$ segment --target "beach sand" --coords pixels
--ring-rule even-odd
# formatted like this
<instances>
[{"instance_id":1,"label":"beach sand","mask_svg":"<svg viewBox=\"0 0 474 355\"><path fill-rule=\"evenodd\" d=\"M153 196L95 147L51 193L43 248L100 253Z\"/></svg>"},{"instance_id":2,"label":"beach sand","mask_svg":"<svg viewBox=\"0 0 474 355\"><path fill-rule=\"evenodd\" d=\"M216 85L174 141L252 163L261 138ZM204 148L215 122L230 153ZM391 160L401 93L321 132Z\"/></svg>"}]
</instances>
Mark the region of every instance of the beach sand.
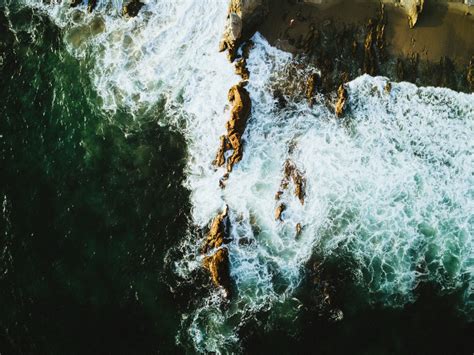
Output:
<instances>
[{"instance_id":1,"label":"beach sand","mask_svg":"<svg viewBox=\"0 0 474 355\"><path fill-rule=\"evenodd\" d=\"M376 66L376 72L370 74L385 75L400 80L417 81L421 84L453 87L458 90L469 91L469 83L465 80L470 61L474 54L474 8L460 3L448 3L427 1L415 27L410 30L406 13L402 8L390 3L384 5L384 20L385 26L383 55L376 54L377 60L382 59ZM356 45L363 50L369 19L380 18L381 4L377 1L365 1L343 0L329 4L304 4L289 0L273 0L269 14L258 30L270 43L284 50L295 53L310 54L313 58L323 56L342 57L346 60L351 49L345 47ZM416 79L412 76L397 78L394 74L399 69L395 68L397 60L402 63L406 60L405 68L415 62ZM458 79L448 80L431 77L430 71L438 69L434 65L441 66L445 77L454 68ZM318 41L314 46L301 45L312 30L316 29ZM364 72L363 67L357 70L346 68L351 78ZM363 54L359 54L359 58L354 58L354 66L361 66ZM352 53L358 52L353 47ZM425 78L423 72L430 76ZM442 82L449 81L453 84Z\"/></svg>"}]
</instances>

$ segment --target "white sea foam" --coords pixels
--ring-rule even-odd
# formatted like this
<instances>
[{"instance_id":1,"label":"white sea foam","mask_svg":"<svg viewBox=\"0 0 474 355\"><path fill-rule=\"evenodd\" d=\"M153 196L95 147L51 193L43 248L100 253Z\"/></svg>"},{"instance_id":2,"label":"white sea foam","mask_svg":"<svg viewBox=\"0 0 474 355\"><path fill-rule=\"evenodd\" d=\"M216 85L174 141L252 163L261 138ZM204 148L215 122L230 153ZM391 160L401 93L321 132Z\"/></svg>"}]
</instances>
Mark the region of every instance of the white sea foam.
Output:
<instances>
[{"instance_id":1,"label":"white sea foam","mask_svg":"<svg viewBox=\"0 0 474 355\"><path fill-rule=\"evenodd\" d=\"M211 166L228 115L227 90L238 80L223 54L217 53L217 46L226 16L227 0L149 0L137 18L125 20L119 16L121 2L110 3L102 1L96 12L88 15L83 8L70 10L66 5L46 6L40 1L24 0L49 15L65 32L65 46L90 69L92 81L103 102L103 109L112 113L123 108L136 115L149 111L159 101L165 99L168 119L163 122L183 132L187 140L189 156L186 185L191 192L193 222L203 228L226 203L230 208L232 240L229 245L231 273L236 285L236 297L224 308L219 291L212 291L188 314L183 315L183 333L179 340L190 339L197 351L237 351L238 329L258 312L289 303L288 309L278 311L293 314L299 303L292 296L301 282L303 269L315 246L327 256L343 252L355 259L354 279L370 292L368 302L381 302L390 306L400 306L414 299L414 287L423 280L434 281L447 292L466 286L464 310L472 317L474 311L473 168L474 96L437 88L420 88L408 83L393 83L390 94L384 91L387 78L363 76L348 84L349 111L345 119L339 121L320 97L311 109L305 102L288 97L289 105L281 111L272 93L273 87L293 60L291 56L272 47L257 33L248 63L251 76L248 87L252 100L252 113L245 135L244 159L235 167L224 191L218 187L218 181L225 171ZM283 163L291 158L307 178L307 196L303 206L290 190L281 197L287 206L282 222L275 221L276 194L282 177ZM175 264L177 276L189 280L202 265L198 250L202 242L190 233L180 244L185 256ZM304 227L300 238L295 238L295 226L299 222Z\"/></svg>"}]
</instances>

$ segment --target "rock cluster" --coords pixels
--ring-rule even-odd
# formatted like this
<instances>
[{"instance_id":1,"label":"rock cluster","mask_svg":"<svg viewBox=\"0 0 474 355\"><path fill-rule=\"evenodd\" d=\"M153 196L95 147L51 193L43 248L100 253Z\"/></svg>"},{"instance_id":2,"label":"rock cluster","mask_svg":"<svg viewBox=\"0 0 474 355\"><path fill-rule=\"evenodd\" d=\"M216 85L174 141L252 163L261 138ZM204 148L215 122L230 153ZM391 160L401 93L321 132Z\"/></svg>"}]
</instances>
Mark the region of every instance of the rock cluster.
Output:
<instances>
[{"instance_id":1,"label":"rock cluster","mask_svg":"<svg viewBox=\"0 0 474 355\"><path fill-rule=\"evenodd\" d=\"M294 194L299 200L302 205L304 204L306 184L306 180L302 172L297 168L295 163L292 160L288 159L285 162L283 172L283 178L280 184L280 187L275 196L275 201L280 201L282 196L289 186L290 182L293 182L294 188ZM279 221L283 221L282 216L283 213L287 208L286 204L282 202L279 202L275 210L275 220ZM301 223L297 223L296 228L296 238L300 235L302 231L302 227Z\"/></svg>"},{"instance_id":2,"label":"rock cluster","mask_svg":"<svg viewBox=\"0 0 474 355\"><path fill-rule=\"evenodd\" d=\"M263 19L268 12L268 5L266 0L231 0L229 7L227 21L221 42L219 47L220 51L228 50L228 56L230 61L234 61L237 53L237 50L241 44L250 38L254 32L256 27Z\"/></svg>"},{"instance_id":3,"label":"rock cluster","mask_svg":"<svg viewBox=\"0 0 474 355\"><path fill-rule=\"evenodd\" d=\"M202 253L206 255L203 260L204 267L209 270L213 282L216 286L221 287L226 291L226 297L230 296L231 281L230 277L228 249L223 245L227 238L229 225L228 216L228 209L226 205L223 211L216 216L212 222L204 244L202 248Z\"/></svg>"},{"instance_id":4,"label":"rock cluster","mask_svg":"<svg viewBox=\"0 0 474 355\"><path fill-rule=\"evenodd\" d=\"M225 153L229 150L233 150L232 155L227 160L227 171L231 172L235 163L239 162L242 158L243 149L242 144L242 136L245 130L247 122L251 109L251 102L250 97L242 82L230 88L228 95L228 99L232 107L230 118L226 125L227 131L226 135L221 136L220 140L220 144L214 164L221 167L226 162Z\"/></svg>"}]
</instances>

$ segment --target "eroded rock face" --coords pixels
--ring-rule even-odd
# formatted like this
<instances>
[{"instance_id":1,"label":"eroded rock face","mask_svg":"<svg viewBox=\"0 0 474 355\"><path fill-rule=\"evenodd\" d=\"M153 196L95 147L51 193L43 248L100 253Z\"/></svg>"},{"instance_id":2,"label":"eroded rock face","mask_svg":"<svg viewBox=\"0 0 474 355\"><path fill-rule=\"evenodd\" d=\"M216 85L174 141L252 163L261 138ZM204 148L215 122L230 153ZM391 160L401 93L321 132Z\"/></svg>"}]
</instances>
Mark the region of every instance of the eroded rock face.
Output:
<instances>
[{"instance_id":1,"label":"eroded rock face","mask_svg":"<svg viewBox=\"0 0 474 355\"><path fill-rule=\"evenodd\" d=\"M344 113L346 107L346 103L348 96L348 94L344 84L341 84L338 89L337 93L338 95L338 99L336 103L335 109L335 113L337 117L342 117Z\"/></svg>"},{"instance_id":2,"label":"eroded rock face","mask_svg":"<svg viewBox=\"0 0 474 355\"><path fill-rule=\"evenodd\" d=\"M242 159L243 150L242 143L242 136L245 130L247 122L251 109L251 101L248 93L242 82L230 88L228 95L228 99L232 107L230 118L226 125L227 131L227 135L221 137L220 146L214 162L216 166L222 166L225 162L225 153L229 150L233 150L232 155L227 160L227 170L228 172L232 171L233 166Z\"/></svg>"},{"instance_id":3,"label":"eroded rock face","mask_svg":"<svg viewBox=\"0 0 474 355\"><path fill-rule=\"evenodd\" d=\"M224 245L228 235L228 207L226 206L222 213L218 214L213 220L208 234L202 249L202 254L210 254L205 257L203 261L204 267L209 270L213 283L219 287L223 287L226 292L226 296L230 295L231 282L229 268L228 250Z\"/></svg>"},{"instance_id":4,"label":"eroded rock face","mask_svg":"<svg viewBox=\"0 0 474 355\"><path fill-rule=\"evenodd\" d=\"M423 10L424 0L401 0L400 3L403 6L407 13L410 28L413 28L416 24L418 20L420 14Z\"/></svg>"},{"instance_id":5,"label":"eroded rock face","mask_svg":"<svg viewBox=\"0 0 474 355\"><path fill-rule=\"evenodd\" d=\"M219 47L220 51L228 50L229 61L234 61L238 47L252 36L258 24L263 21L264 17L268 12L268 5L266 0L231 0L229 7L227 21L221 42Z\"/></svg>"},{"instance_id":6,"label":"eroded rock face","mask_svg":"<svg viewBox=\"0 0 474 355\"><path fill-rule=\"evenodd\" d=\"M122 12L123 16L134 17L136 17L141 9L145 4L138 0L133 0L124 6Z\"/></svg>"}]
</instances>

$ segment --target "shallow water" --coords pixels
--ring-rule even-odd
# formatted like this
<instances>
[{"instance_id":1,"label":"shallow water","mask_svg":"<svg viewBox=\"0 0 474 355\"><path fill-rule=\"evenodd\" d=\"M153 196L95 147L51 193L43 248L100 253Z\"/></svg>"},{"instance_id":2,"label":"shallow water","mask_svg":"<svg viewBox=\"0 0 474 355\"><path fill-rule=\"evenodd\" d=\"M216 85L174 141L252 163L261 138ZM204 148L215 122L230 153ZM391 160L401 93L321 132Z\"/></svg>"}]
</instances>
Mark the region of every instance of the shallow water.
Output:
<instances>
[{"instance_id":1,"label":"shallow water","mask_svg":"<svg viewBox=\"0 0 474 355\"><path fill-rule=\"evenodd\" d=\"M3 115L0 128L2 150L1 195L3 203L1 300L5 306L1 318L0 346L13 353L128 352L301 352L309 348L322 353L443 353L470 353L474 299L473 170L474 96L438 88L420 88L408 83L393 83L391 92L385 91L386 78L363 76L348 84L350 112L340 121L321 96L311 108L294 90L315 69L302 66L288 54L273 48L257 33L248 63L251 76L248 86L254 108L245 135L244 159L233 171L224 191L217 184L225 171L211 166L228 115L227 90L239 80L217 46L227 11L226 1L149 1L138 18L126 20L118 16L121 2L101 2L93 15L61 4L46 5L39 1L26 0L21 3L6 2L1 9L1 59ZM229 303L210 283L199 252L208 222L226 203L230 209L232 241L228 244L235 295ZM282 198L287 206L282 222L274 221L275 200L286 159L292 159L308 180L304 205L292 193L292 184ZM285 93L286 106L281 108L274 96L275 88ZM295 224L302 223L302 235L295 239Z\"/></svg>"}]
</instances>

